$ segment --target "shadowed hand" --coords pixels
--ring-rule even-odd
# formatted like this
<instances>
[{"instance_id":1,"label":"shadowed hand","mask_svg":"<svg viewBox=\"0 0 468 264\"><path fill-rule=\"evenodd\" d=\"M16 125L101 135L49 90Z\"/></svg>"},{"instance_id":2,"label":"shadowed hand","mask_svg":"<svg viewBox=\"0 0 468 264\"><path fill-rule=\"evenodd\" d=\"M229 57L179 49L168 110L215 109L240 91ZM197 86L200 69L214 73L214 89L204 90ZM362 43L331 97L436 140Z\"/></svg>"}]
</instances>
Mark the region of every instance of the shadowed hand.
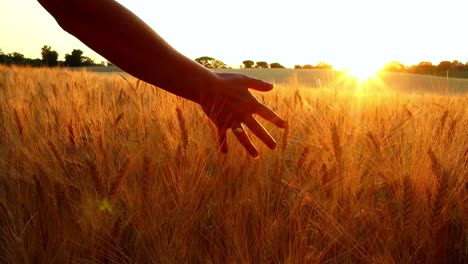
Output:
<instances>
[{"instance_id":1,"label":"shadowed hand","mask_svg":"<svg viewBox=\"0 0 468 264\"><path fill-rule=\"evenodd\" d=\"M242 145L252 157L257 158L259 154L257 149L244 129L242 124L245 124L251 131L271 149L276 149L276 142L268 132L253 116L255 114L267 120L280 128L285 128L288 123L272 110L258 101L248 90L248 88L254 89L260 91L269 91L273 89L273 85L263 81L240 74L230 73L216 73L218 78L213 87L208 88L209 92L205 93L200 104L203 110L216 126L218 131L218 141L222 152L227 153L228 149L227 138L227 130L230 128Z\"/></svg>"}]
</instances>

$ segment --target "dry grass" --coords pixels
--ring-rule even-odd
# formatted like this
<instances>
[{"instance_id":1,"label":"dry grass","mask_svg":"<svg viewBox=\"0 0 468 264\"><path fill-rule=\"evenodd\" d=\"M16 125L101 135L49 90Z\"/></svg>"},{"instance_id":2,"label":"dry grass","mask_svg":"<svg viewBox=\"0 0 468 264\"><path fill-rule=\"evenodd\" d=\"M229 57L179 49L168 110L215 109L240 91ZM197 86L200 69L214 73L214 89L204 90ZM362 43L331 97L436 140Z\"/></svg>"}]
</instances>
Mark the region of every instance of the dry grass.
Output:
<instances>
[{"instance_id":1,"label":"dry grass","mask_svg":"<svg viewBox=\"0 0 468 264\"><path fill-rule=\"evenodd\" d=\"M260 98L290 121L289 131L280 131L265 123L280 144L277 151L271 152L262 146L260 160L250 160L238 144L232 144L229 155L217 154L212 129L198 107L131 78L114 75L105 76L61 70L10 68L0 67L0 262L8 263L462 263L468 260L468 102L467 97L429 94L395 94L381 90L360 96L338 89L305 89L295 85L284 85Z\"/></svg>"}]
</instances>

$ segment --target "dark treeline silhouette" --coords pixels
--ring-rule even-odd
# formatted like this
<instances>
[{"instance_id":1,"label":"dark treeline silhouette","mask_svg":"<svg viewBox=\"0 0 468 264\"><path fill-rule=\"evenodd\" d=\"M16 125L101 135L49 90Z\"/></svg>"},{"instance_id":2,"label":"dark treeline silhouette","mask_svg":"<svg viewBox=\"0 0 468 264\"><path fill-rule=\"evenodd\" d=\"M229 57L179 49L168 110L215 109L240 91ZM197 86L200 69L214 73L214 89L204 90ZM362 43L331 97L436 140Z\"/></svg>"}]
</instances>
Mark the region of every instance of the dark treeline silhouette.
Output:
<instances>
[{"instance_id":1,"label":"dark treeline silhouette","mask_svg":"<svg viewBox=\"0 0 468 264\"><path fill-rule=\"evenodd\" d=\"M430 62L421 62L415 65L407 66L397 61L394 61L387 64L381 69L382 71L400 73L424 74L427 75L444 76L453 77L468 78L468 63L463 63L456 60L451 62L449 61L443 61L436 65L435 65ZM302 65L295 65L294 69L333 69L332 65L331 65L322 62L314 66L310 64Z\"/></svg>"},{"instance_id":2,"label":"dark treeline silhouette","mask_svg":"<svg viewBox=\"0 0 468 264\"><path fill-rule=\"evenodd\" d=\"M43 64L42 60L40 59L34 59L26 58L23 54L16 52L5 54L0 48L0 64L13 65L23 65L38 66L42 66Z\"/></svg>"},{"instance_id":3,"label":"dark treeline silhouette","mask_svg":"<svg viewBox=\"0 0 468 264\"><path fill-rule=\"evenodd\" d=\"M334 67L330 64L328 64L324 62L320 62L315 66L310 64L300 65L296 65L295 64L294 69L331 69Z\"/></svg>"},{"instance_id":4,"label":"dark treeline silhouette","mask_svg":"<svg viewBox=\"0 0 468 264\"><path fill-rule=\"evenodd\" d=\"M34 67L54 67L58 66L71 67L101 66L108 65L106 66L111 66L112 64L103 62L99 63L95 63L92 59L83 55L83 51L77 49L73 49L71 53L65 55L63 60L59 60L59 56L58 52L52 49L51 46L45 45L41 49L41 58L32 59L24 56L23 54L16 52L5 54L1 48L0 51L0 64L9 65L31 66Z\"/></svg>"},{"instance_id":5,"label":"dark treeline silhouette","mask_svg":"<svg viewBox=\"0 0 468 264\"><path fill-rule=\"evenodd\" d=\"M436 65L435 65L430 62L421 62L415 65L406 66L399 62L395 61L389 63L382 69L385 71L390 72L405 73L422 74L440 76L455 77L464 78L468 78L468 63L463 63L457 60L451 61L443 61Z\"/></svg>"},{"instance_id":6,"label":"dark treeline silhouette","mask_svg":"<svg viewBox=\"0 0 468 264\"><path fill-rule=\"evenodd\" d=\"M406 73L421 74L462 78L468 78L468 63L463 63L457 60L451 61L443 61L436 65L435 65L430 62L421 62L415 65L407 66L397 61L391 62L385 65L381 70L387 72ZM252 60L244 60L240 66L240 68L286 68L278 62L270 63L263 61L256 62ZM203 56L194 60L209 68L227 68L225 63L217 59L207 56ZM320 62L316 65L309 64L301 65L295 65L293 69L326 69L328 70L333 69L333 65L324 62Z\"/></svg>"},{"instance_id":7,"label":"dark treeline silhouette","mask_svg":"<svg viewBox=\"0 0 468 264\"><path fill-rule=\"evenodd\" d=\"M265 61L261 61L255 62L251 60L244 60L242 63L241 68L285 68L284 66L277 62L274 62L269 64Z\"/></svg>"},{"instance_id":8,"label":"dark treeline silhouette","mask_svg":"<svg viewBox=\"0 0 468 264\"><path fill-rule=\"evenodd\" d=\"M83 51L74 48L71 52L64 55L64 60L59 60L59 53L50 46L44 45L41 49L41 58L34 59L25 57L23 54L17 52L5 53L0 47L0 64L9 65L16 65L37 67L41 67L45 66L50 67L63 66L67 67L110 66L114 66L109 62L95 63L92 59L83 55ZM420 74L462 78L468 78L468 62L464 63L454 59L454 61L442 61L436 65L430 62L425 61L414 65L408 66L397 61L393 61L385 65L382 70L387 72ZM269 63L264 61L243 60L240 68L261 68L265 69L270 68L287 68L278 62ZM207 56L201 56L194 60L208 68L215 69L225 69L229 67L220 60ZM295 65L293 69L333 69L332 65L324 62L320 62L316 65L309 64L301 65Z\"/></svg>"}]
</instances>

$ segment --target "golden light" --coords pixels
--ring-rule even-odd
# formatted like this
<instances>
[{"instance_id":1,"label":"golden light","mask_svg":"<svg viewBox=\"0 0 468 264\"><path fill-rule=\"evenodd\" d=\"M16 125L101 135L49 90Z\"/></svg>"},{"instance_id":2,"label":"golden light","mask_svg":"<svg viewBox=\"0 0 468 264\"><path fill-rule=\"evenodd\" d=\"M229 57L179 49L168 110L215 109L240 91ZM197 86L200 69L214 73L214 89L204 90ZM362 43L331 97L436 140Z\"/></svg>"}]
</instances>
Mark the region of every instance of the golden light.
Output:
<instances>
[{"instance_id":1,"label":"golden light","mask_svg":"<svg viewBox=\"0 0 468 264\"><path fill-rule=\"evenodd\" d=\"M376 78L378 72L380 71L381 67L374 66L369 64L365 64L363 65L358 65L351 67L346 68L346 71L349 76L353 78L356 78L359 82L363 82L372 79Z\"/></svg>"},{"instance_id":2,"label":"golden light","mask_svg":"<svg viewBox=\"0 0 468 264\"><path fill-rule=\"evenodd\" d=\"M355 95L359 97L365 96L372 92L381 88L383 84L382 80L379 77L379 73L383 67L384 64L381 63L376 60L375 61L368 58L362 58L359 60L348 60L347 63L340 64L339 66L343 73L342 77L342 82L347 83L347 85L354 88Z\"/></svg>"},{"instance_id":3,"label":"golden light","mask_svg":"<svg viewBox=\"0 0 468 264\"><path fill-rule=\"evenodd\" d=\"M335 69L343 70L345 76L351 79L357 80L359 82L363 82L367 81L371 79L376 79L378 73L384 66L386 60L377 54L370 54L360 57L355 54L348 54L348 56L340 58L340 61L338 61L333 64ZM365 51L358 50L357 53L360 54L366 54Z\"/></svg>"}]
</instances>

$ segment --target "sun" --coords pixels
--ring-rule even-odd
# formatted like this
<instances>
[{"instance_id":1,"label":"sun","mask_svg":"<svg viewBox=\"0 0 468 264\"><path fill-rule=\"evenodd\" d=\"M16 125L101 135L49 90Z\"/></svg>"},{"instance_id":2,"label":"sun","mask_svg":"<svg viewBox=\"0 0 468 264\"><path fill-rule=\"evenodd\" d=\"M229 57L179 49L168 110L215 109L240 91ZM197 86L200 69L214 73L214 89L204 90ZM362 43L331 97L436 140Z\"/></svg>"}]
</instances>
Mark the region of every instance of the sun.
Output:
<instances>
[{"instance_id":1,"label":"sun","mask_svg":"<svg viewBox=\"0 0 468 264\"><path fill-rule=\"evenodd\" d=\"M377 74L380 70L380 68L376 66L370 65L356 65L351 67L347 67L345 70L347 74L348 75L353 78L356 78L359 82L363 82L372 79L376 78Z\"/></svg>"},{"instance_id":2,"label":"sun","mask_svg":"<svg viewBox=\"0 0 468 264\"><path fill-rule=\"evenodd\" d=\"M383 68L382 64L377 61L369 60L355 60L345 64L341 64L340 70L343 74L342 77L344 81L351 85L355 85L355 94L360 97L367 94L373 90L377 87L381 87L382 85L381 77L380 73Z\"/></svg>"},{"instance_id":3,"label":"sun","mask_svg":"<svg viewBox=\"0 0 468 264\"><path fill-rule=\"evenodd\" d=\"M343 60L338 62L334 64L334 68L343 71L348 78L356 80L360 82L364 82L372 79L376 79L379 72L381 71L385 64L381 63L382 59L378 58L364 57L359 58L351 57L351 54L350 57L342 58Z\"/></svg>"}]
</instances>

